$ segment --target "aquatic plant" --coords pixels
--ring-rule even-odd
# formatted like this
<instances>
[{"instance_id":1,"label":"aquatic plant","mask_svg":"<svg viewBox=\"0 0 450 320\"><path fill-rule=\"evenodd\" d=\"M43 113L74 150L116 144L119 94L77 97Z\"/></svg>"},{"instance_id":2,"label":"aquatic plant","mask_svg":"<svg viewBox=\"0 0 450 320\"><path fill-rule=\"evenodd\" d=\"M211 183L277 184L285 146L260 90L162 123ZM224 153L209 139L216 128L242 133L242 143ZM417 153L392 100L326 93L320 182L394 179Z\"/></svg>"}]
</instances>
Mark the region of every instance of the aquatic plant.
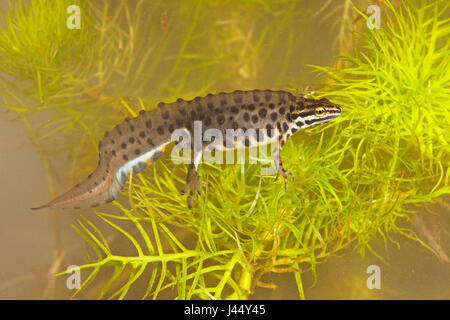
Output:
<instances>
[{"instance_id":1,"label":"aquatic plant","mask_svg":"<svg viewBox=\"0 0 450 320\"><path fill-rule=\"evenodd\" d=\"M330 80L325 90L328 96L344 105L349 114L340 134L341 146L349 149L346 153L348 168L340 170L365 196L365 203L370 203L371 210L388 204L392 205L388 215L407 218L405 205L432 202L449 192L449 138L448 134L450 115L448 105L450 76L447 71L449 66L450 30L448 15L449 3L421 1L419 7L410 2L404 2L404 6L397 8L387 0L384 7L389 11L382 29L367 30L362 33L355 33L355 39L361 43L351 55L341 57L348 67L337 69L313 65L317 70L325 72ZM376 231L389 239L390 227L407 236L412 236L412 231L396 229L394 219L384 226L386 232Z\"/></svg>"},{"instance_id":2,"label":"aquatic plant","mask_svg":"<svg viewBox=\"0 0 450 320\"><path fill-rule=\"evenodd\" d=\"M200 299L249 298L256 287L276 287L264 280L269 273L292 273L300 298L305 298L301 275L310 271L316 281L316 266L346 247L357 248L363 257L367 249L377 255L370 242L378 234L388 243L395 232L419 241L412 230L399 227L399 222L409 219L406 205L430 202L449 192L449 114L447 105L450 94L449 56L450 52L448 6L445 1L423 2L418 7L408 1L397 7L387 1L381 6L386 18L382 29L364 30L354 35L362 45L343 58L347 62L339 69L314 66L316 70L323 71L329 79L321 94L343 106L344 113L335 123L296 134L283 149L284 164L296 177L286 193L282 182L273 183L273 177L259 175L260 165L200 165L200 173L206 182L196 207L190 210L179 191L184 182L185 166L176 166L165 157L137 177L131 176L124 198L95 212L96 218L85 214L74 227L95 252L96 258L81 266L84 281L80 291L86 291L102 273L111 271L98 291L98 298L126 298L132 287L145 286L139 296L145 298L171 297L178 299ZM45 30L57 30L68 16L60 13L70 2L60 1L60 7L46 7L45 1L33 0L28 7L19 2L13 6L0 35L0 69L14 79L6 79L4 105L27 122L38 146L47 159L58 150L46 147L63 138L62 153L74 150L72 176L81 175L93 168L92 155L103 132L120 119L137 113L139 109L154 107L156 101L189 98L212 91L257 86L267 87L288 86L303 87L299 74L293 73L290 61L305 48L296 42L294 26L300 14L300 1L248 1L235 8L231 4L197 1L182 5L153 1L148 15L160 19L143 19L144 1L131 5L121 1L117 8L110 8L107 1L89 5L87 21L92 28L82 28L76 36L62 29L55 33L32 32L24 37L19 28L45 24ZM28 121L37 111L50 111L51 121L34 129L39 120ZM230 15L222 20L208 19L229 4ZM123 236L119 244L108 239L106 225ZM27 84L21 93L31 101L24 102L17 93L18 81ZM35 48L41 50L37 62L29 60ZM47 46L37 46L45 38L52 39ZM125 254L117 250L118 244L128 247ZM137 33L153 41L142 43ZM45 17L49 11L56 14L51 19ZM274 54L282 54L282 59L273 59ZM268 72L260 67L269 63Z\"/></svg>"}]
</instances>

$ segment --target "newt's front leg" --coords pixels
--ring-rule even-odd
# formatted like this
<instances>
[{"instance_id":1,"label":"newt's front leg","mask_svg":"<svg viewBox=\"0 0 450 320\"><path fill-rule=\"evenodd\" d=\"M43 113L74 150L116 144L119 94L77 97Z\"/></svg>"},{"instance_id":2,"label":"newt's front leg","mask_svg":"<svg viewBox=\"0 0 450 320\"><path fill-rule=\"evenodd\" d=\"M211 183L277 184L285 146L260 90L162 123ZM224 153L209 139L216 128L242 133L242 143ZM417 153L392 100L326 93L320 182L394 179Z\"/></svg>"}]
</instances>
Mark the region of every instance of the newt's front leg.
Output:
<instances>
[{"instance_id":1,"label":"newt's front leg","mask_svg":"<svg viewBox=\"0 0 450 320\"><path fill-rule=\"evenodd\" d=\"M277 175L275 179L276 182L280 175L281 176L283 177L285 184L285 191L287 191L287 175L289 175L293 178L291 179L294 180L294 176L291 172L284 169L282 160L281 155L280 153L281 149L284 145L285 140L284 137L280 137L280 138L277 145L273 151L272 154L277 170Z\"/></svg>"}]
</instances>

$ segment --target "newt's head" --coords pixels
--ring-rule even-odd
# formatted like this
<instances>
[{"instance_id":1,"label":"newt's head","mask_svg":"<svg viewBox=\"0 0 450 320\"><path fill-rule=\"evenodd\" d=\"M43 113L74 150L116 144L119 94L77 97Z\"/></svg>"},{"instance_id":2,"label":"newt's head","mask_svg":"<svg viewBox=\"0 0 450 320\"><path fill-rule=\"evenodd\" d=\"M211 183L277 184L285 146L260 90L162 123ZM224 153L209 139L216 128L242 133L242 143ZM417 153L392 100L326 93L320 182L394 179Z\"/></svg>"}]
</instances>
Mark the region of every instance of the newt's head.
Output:
<instances>
[{"instance_id":1,"label":"newt's head","mask_svg":"<svg viewBox=\"0 0 450 320\"><path fill-rule=\"evenodd\" d=\"M310 99L303 97L299 97L296 102L295 109L290 113L290 117L293 123L294 121L298 127L302 129L315 125L328 122L340 116L342 109L340 106L331 102L327 98L317 99Z\"/></svg>"}]
</instances>

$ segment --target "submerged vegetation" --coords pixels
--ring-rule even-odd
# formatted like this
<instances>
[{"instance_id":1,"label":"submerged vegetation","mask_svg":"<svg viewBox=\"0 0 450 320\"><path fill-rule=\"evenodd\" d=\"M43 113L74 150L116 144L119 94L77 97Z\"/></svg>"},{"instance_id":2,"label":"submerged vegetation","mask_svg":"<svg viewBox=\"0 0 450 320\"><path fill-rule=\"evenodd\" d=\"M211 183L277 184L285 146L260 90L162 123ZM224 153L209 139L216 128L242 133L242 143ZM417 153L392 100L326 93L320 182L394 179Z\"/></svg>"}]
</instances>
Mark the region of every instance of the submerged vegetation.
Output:
<instances>
[{"instance_id":1,"label":"submerged vegetation","mask_svg":"<svg viewBox=\"0 0 450 320\"><path fill-rule=\"evenodd\" d=\"M367 249L378 255L371 247L371 240L379 234L388 243L396 233L420 241L412 230L399 227L399 221L409 220L406 205L432 202L449 192L449 162L450 40L449 5L446 1L394 2L385 1L380 4L383 15L382 29L368 30L361 19L359 31L354 33L354 51L342 57L337 68L313 66L327 76L320 94L341 105L344 111L340 118L326 126L298 133L288 141L282 152L285 167L296 176L285 193L284 183L259 174L259 165L200 165L200 174L206 183L197 206L190 210L180 190L187 167L173 165L166 156L135 178L131 177L123 198L96 211L81 216L75 228L95 252L96 258L81 266L84 281L81 290L85 292L103 271L112 271L97 292L99 298L124 298L139 283L146 289L138 295L144 298L172 297L178 299L200 299L249 298L256 287L276 287L263 281L268 273L291 273L297 284L299 297L304 298L302 275L310 271L316 279L316 265L346 247L358 248L363 256ZM47 167L51 194L54 172L51 162L62 155L70 156L70 178L80 181L94 168L97 144L104 132L127 116L135 116L139 110L152 108L160 101L172 101L179 97L186 99L212 92L254 88L291 89L306 87L300 56L309 49L298 30L316 8L303 9L304 1L254 1L222 3L218 1L126 1L112 8L107 0L80 4L84 13L81 30L68 30L66 8L75 1L32 0L26 5L17 0L3 17L0 32L0 69L2 73L2 104L26 123ZM120 244L128 250L117 251L107 234L112 232L105 225L122 234ZM42 121L42 112L49 121Z\"/></svg>"}]
</instances>

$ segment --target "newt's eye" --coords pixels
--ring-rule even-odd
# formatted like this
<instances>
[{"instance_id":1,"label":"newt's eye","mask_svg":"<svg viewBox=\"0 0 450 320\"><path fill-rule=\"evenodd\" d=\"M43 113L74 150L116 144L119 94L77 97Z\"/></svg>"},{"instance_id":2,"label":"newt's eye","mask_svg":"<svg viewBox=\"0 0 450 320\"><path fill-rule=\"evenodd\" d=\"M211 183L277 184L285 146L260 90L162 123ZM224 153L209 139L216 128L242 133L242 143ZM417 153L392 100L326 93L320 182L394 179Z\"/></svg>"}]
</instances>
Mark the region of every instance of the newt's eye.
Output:
<instances>
[{"instance_id":1,"label":"newt's eye","mask_svg":"<svg viewBox=\"0 0 450 320\"><path fill-rule=\"evenodd\" d=\"M322 116L325 114L325 108L323 107L316 107L315 110L315 116L321 117Z\"/></svg>"}]
</instances>

